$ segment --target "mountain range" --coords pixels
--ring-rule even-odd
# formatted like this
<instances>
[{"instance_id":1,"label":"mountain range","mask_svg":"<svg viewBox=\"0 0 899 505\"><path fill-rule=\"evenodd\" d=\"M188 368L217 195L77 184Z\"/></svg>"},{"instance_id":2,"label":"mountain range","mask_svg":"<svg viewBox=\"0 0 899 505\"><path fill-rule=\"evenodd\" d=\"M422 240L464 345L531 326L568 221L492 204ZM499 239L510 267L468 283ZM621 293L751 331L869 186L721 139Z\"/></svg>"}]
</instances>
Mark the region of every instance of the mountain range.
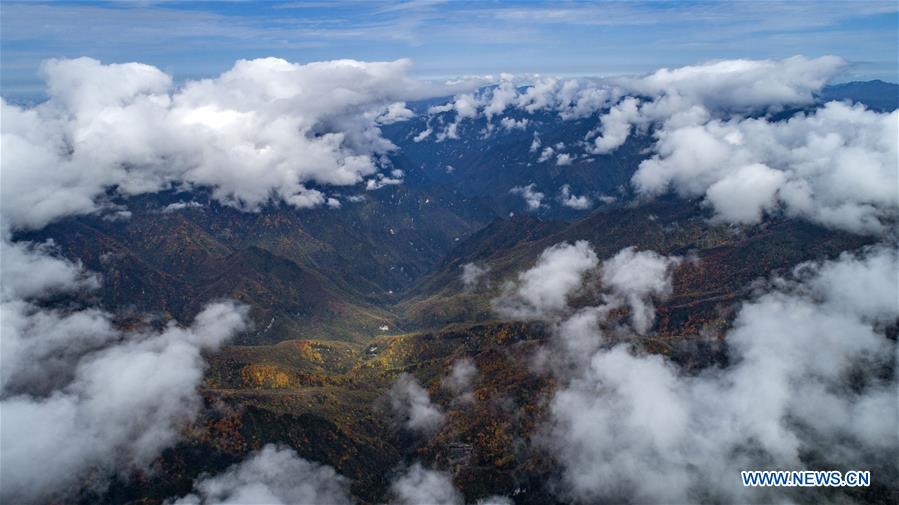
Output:
<instances>
[{"instance_id":1,"label":"mountain range","mask_svg":"<svg viewBox=\"0 0 899 505\"><path fill-rule=\"evenodd\" d=\"M457 112L432 110L450 97L406 104L414 116L380 128L395 148L388 155L396 173L381 180L380 187L351 186L329 191L339 203L306 210L273 202L252 213L223 205L207 191L195 188L125 197L110 190L104 212L60 220L38 230L15 232L14 241L52 242L63 256L98 274L101 283L90 301L111 312L119 325L163 327L173 321L188 324L210 302L227 298L248 304L253 325L220 351L211 354L201 389L204 405L201 415L184 429L183 440L163 453L150 472L136 471L98 489L85 480L79 499L84 503L163 503L167 497L186 495L200 474L220 472L267 443L285 444L307 459L329 465L352 481L352 495L362 503L382 503L389 494L390 469L417 459L448 469L468 502L496 494L514 497L516 503L549 503L561 500L553 461L539 449L540 427L558 383L528 365L538 347L549 345L551 329L541 321L512 321L497 314L495 301L554 244L588 241L602 262L629 246L681 259L673 274L671 293L655 305L655 324L638 345L696 372L732 359L722 342L743 300L750 299L758 281L788 273L804 262L832 259L877 243L873 236L837 230L792 215L771 215L758 224L721 223L703 200L670 193L651 199L640 198L630 181L655 141L653 127L634 133L613 153L590 153L584 140L602 112L566 121L553 112L509 112L507 127L496 127L482 116L458 124L451 137L438 138L438 130L454 123ZM424 440L392 420L385 396L401 374L412 374L447 415L440 429ZM778 112L783 119L820 108L827 100L849 100L879 111L894 111L899 103L899 85L872 80L824 87L812 106ZM468 392L476 401L459 405L442 381L463 358L475 364L479 374ZM846 492L848 497L885 504L897 495L884 483ZM574 309L587 307L600 295L587 291L570 300ZM632 315L626 307L610 314L610 321L624 321ZM85 303L63 297L51 303L63 306Z\"/></svg>"}]
</instances>

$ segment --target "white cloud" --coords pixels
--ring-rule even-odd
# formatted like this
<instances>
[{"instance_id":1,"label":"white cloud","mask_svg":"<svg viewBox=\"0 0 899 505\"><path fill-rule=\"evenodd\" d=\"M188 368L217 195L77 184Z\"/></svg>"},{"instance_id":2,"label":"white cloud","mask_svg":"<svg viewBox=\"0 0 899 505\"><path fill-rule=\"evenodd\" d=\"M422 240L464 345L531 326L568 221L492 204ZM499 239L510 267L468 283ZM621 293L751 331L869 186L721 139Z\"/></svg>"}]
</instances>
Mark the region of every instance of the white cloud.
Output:
<instances>
[{"instance_id":1,"label":"white cloud","mask_svg":"<svg viewBox=\"0 0 899 505\"><path fill-rule=\"evenodd\" d=\"M562 243L548 248L542 252L535 266L519 275L516 283L507 286L504 295L493 302L494 309L503 316L518 319L544 318L567 308L568 297L581 287L584 275L598 266L598 258L587 241L579 241L574 244Z\"/></svg>"},{"instance_id":2,"label":"white cloud","mask_svg":"<svg viewBox=\"0 0 899 505\"><path fill-rule=\"evenodd\" d=\"M529 148L529 152L533 153L537 151L541 146L541 141L539 137L535 131L533 137L533 138Z\"/></svg>"},{"instance_id":3,"label":"white cloud","mask_svg":"<svg viewBox=\"0 0 899 505\"><path fill-rule=\"evenodd\" d=\"M538 209L542 206L542 202L545 196L544 193L537 191L535 182L525 186L517 186L512 188L509 192L513 194L517 194L521 195L525 202L529 211L533 211Z\"/></svg>"},{"instance_id":4,"label":"white cloud","mask_svg":"<svg viewBox=\"0 0 899 505\"><path fill-rule=\"evenodd\" d=\"M513 104L518 94L518 92L513 82L509 79L505 79L495 88L489 94L490 98L484 106L482 111L488 120L495 116L503 113L507 108ZM502 118L504 122L508 118Z\"/></svg>"},{"instance_id":5,"label":"white cloud","mask_svg":"<svg viewBox=\"0 0 899 505\"><path fill-rule=\"evenodd\" d=\"M376 119L377 123L382 124L392 124L398 122L406 121L416 116L413 111L407 108L405 102L396 102L386 107L386 108Z\"/></svg>"},{"instance_id":6,"label":"white cloud","mask_svg":"<svg viewBox=\"0 0 899 505\"><path fill-rule=\"evenodd\" d=\"M837 261L827 262L821 265L809 264L798 266L795 273L804 280L803 284L815 298L825 300L840 310L855 314L868 321L879 322L889 322L897 310L894 298L897 293L897 276L883 275L889 272L895 272L899 259L897 251L880 247L865 256L843 252Z\"/></svg>"},{"instance_id":7,"label":"white cloud","mask_svg":"<svg viewBox=\"0 0 899 505\"><path fill-rule=\"evenodd\" d=\"M428 108L428 114L439 114L447 112L454 110L454 102L450 102L443 105L438 105L432 106Z\"/></svg>"},{"instance_id":8,"label":"white cloud","mask_svg":"<svg viewBox=\"0 0 899 505\"><path fill-rule=\"evenodd\" d=\"M553 157L554 153L554 148L547 146L542 150L540 155L538 158L538 163L542 163L548 160Z\"/></svg>"},{"instance_id":9,"label":"white cloud","mask_svg":"<svg viewBox=\"0 0 899 505\"><path fill-rule=\"evenodd\" d=\"M529 119L525 118L518 120L506 117L500 121L501 126L505 129L509 131L519 129L524 130L528 127Z\"/></svg>"},{"instance_id":10,"label":"white cloud","mask_svg":"<svg viewBox=\"0 0 899 505\"><path fill-rule=\"evenodd\" d=\"M423 468L420 462L416 462L393 481L390 488L393 499L390 505L464 505L464 497L453 485L450 473ZM508 497L490 496L477 501L475 505L509 505L513 503Z\"/></svg>"},{"instance_id":11,"label":"white cloud","mask_svg":"<svg viewBox=\"0 0 899 505\"><path fill-rule=\"evenodd\" d=\"M617 307L613 304L582 308L560 321L556 321L555 333L564 337L557 339L562 351L560 358L564 366L571 364L582 364L583 360L588 360L597 349L602 342L602 332L600 325L608 316L609 311Z\"/></svg>"},{"instance_id":12,"label":"white cloud","mask_svg":"<svg viewBox=\"0 0 899 505\"><path fill-rule=\"evenodd\" d=\"M827 56L812 59L800 56L779 60L725 60L671 69L664 68L643 77L614 79L616 83L634 94L653 97L664 96L674 107L674 102L681 101L691 105L700 105L707 109L735 111L746 111L758 108L774 108L790 105L799 105L813 103L813 93L821 88L847 64L839 57Z\"/></svg>"},{"instance_id":13,"label":"white cloud","mask_svg":"<svg viewBox=\"0 0 899 505\"><path fill-rule=\"evenodd\" d=\"M834 101L813 112L774 122L765 116L788 108L813 105L816 92L847 65L842 59L831 56L812 58L800 56L778 60L723 60L671 69L661 69L649 75L580 81L538 78L521 91L508 83L483 93L458 97L466 117L476 117L478 108L490 107L491 118L512 108L529 113L555 111L564 119L581 118L602 111L598 127L586 136L588 153L607 154L621 146L635 129L655 134L654 157L643 162L631 182L642 196L653 196L672 190L688 198L703 197L720 221L744 224L758 223L767 214L783 213L835 228L861 233L880 233L897 215L897 145L899 112L878 113ZM555 158L558 165L573 159L555 147L542 145L536 134L530 147L541 163Z\"/></svg>"},{"instance_id":14,"label":"white cloud","mask_svg":"<svg viewBox=\"0 0 899 505\"><path fill-rule=\"evenodd\" d=\"M393 503L397 505L419 505L423 504L436 505L462 505L464 501L462 496L453 485L450 475L444 472L426 469L419 463L415 463L403 474L391 483L391 491L394 497Z\"/></svg>"},{"instance_id":15,"label":"white cloud","mask_svg":"<svg viewBox=\"0 0 899 505\"><path fill-rule=\"evenodd\" d=\"M374 178L367 179L365 187L366 191L372 191L391 185L398 185L402 183L402 171L398 177L386 176L382 173L375 174Z\"/></svg>"},{"instance_id":16,"label":"white cloud","mask_svg":"<svg viewBox=\"0 0 899 505\"><path fill-rule=\"evenodd\" d=\"M648 301L650 297L664 297L670 294L672 270L679 262L678 258L662 256L652 251L637 251L631 247L622 250L613 257L603 262L601 279L604 287L609 288L614 295L622 298L628 303L631 313L631 325L640 334L646 333L655 319L654 306Z\"/></svg>"},{"instance_id":17,"label":"white cloud","mask_svg":"<svg viewBox=\"0 0 899 505\"><path fill-rule=\"evenodd\" d=\"M609 80L630 95L609 110L601 119L600 135L594 141L593 152L600 154L611 152L625 142L633 126L643 127L654 122L663 123L667 128L704 123L711 118L725 115L746 113L754 110L775 111L784 107L809 104L815 100L813 94L845 66L844 60L831 56L812 59L798 56L781 60L726 60L672 69L662 69L647 76L618 78ZM645 100L635 96L650 97Z\"/></svg>"},{"instance_id":18,"label":"white cloud","mask_svg":"<svg viewBox=\"0 0 899 505\"><path fill-rule=\"evenodd\" d=\"M701 495L722 502L777 502L792 499L790 490L744 489L739 483L739 472L748 468L868 468L888 481L896 477L894 461L899 445L895 404L896 377L879 372L895 366L896 344L886 336L886 325L895 323L899 310L896 304L899 257L896 250L880 246L820 264L810 263L797 267L793 278L772 280L769 291L744 304L726 338L730 365L687 375L662 355L646 355L630 344L602 345L608 306L586 307L556 326L556 336L568 345L572 358L589 356L586 366L556 367L555 372L562 385L551 402L551 419L545 444L562 464L566 498L582 501L688 502ZM618 295L652 296L670 290L670 262L626 250L603 265L603 282Z\"/></svg>"},{"instance_id":19,"label":"white cloud","mask_svg":"<svg viewBox=\"0 0 899 505\"><path fill-rule=\"evenodd\" d=\"M541 111L557 112L562 119L580 119L610 108L602 118L601 135L593 148L598 152L608 152L622 144L629 134L632 125L664 120L675 116L688 117L698 114L742 113L757 109L776 110L785 106L812 104L813 94L847 65L841 58L826 56L812 59L798 56L779 60L722 60L670 69L664 68L646 76L580 80L562 80L550 77L531 79L531 84L520 90L514 86L511 79L481 93L459 95L447 104L429 109L430 115L455 110L464 118L473 118L483 113L488 120L513 108L531 114ZM649 97L649 101L636 97Z\"/></svg>"},{"instance_id":20,"label":"white cloud","mask_svg":"<svg viewBox=\"0 0 899 505\"><path fill-rule=\"evenodd\" d=\"M126 330L115 327L112 315L98 309L61 306L51 309L44 305L49 297L61 293L74 298L99 286L97 277L83 270L79 264L55 256L52 244L11 243L5 235L2 242L0 318L0 405L4 421L0 439L3 449L1 500L22 503L64 499L89 475L98 484L111 475L145 467L177 439L181 426L195 417L201 402L196 390L202 379L205 363L201 353L219 348L224 341L247 327L247 308L227 301L209 304L187 328L171 323L157 330L142 328Z\"/></svg>"},{"instance_id":21,"label":"white cloud","mask_svg":"<svg viewBox=\"0 0 899 505\"><path fill-rule=\"evenodd\" d=\"M801 217L824 225L861 233L878 233L884 229L884 221L893 218L899 210L895 189L899 183L896 172L899 113L882 114L832 101L824 107L808 115L798 115L786 121L771 122L763 118L711 121L705 124L663 129L660 133L655 156L642 162L633 179L636 189L643 195L661 194L671 188L686 197L704 196L720 220L742 223L757 223L765 212L781 210L788 215Z\"/></svg>"},{"instance_id":22,"label":"white cloud","mask_svg":"<svg viewBox=\"0 0 899 505\"><path fill-rule=\"evenodd\" d=\"M180 210L191 208L198 208L204 206L200 203L195 201L190 201L186 202L178 202L170 204L163 208L162 213L171 213Z\"/></svg>"},{"instance_id":23,"label":"white cloud","mask_svg":"<svg viewBox=\"0 0 899 505\"><path fill-rule=\"evenodd\" d=\"M2 102L2 171L4 179L0 211L12 228L38 228L64 215L95 212L98 208L97 200L111 186L126 195L157 191L174 184L209 186L220 203L254 211L273 197L295 207L305 207L326 204L323 194L304 185L352 185L377 173L380 168L379 156L395 148L378 131L379 120L398 120L409 116L401 101L439 95L449 90L473 87L471 81L450 87L432 85L408 77L409 60L370 63L345 60L298 65L274 58L240 61L216 78L191 81L173 90L171 78L154 67L136 63L104 65L87 57L70 60L49 60L42 66L50 100L31 109Z\"/></svg>"},{"instance_id":24,"label":"white cloud","mask_svg":"<svg viewBox=\"0 0 899 505\"><path fill-rule=\"evenodd\" d=\"M579 210L584 210L589 208L592 206L592 202L586 195L576 196L572 193L570 185L566 184L561 187L558 199L563 206Z\"/></svg>"},{"instance_id":25,"label":"white cloud","mask_svg":"<svg viewBox=\"0 0 899 505\"><path fill-rule=\"evenodd\" d=\"M631 326L637 333L644 334L650 329L656 317L652 299L663 299L671 293L673 269L681 262L678 257L666 257L651 251L637 251L632 247L623 249L614 256L604 261L599 269L602 286L606 292L602 294L602 305L583 308L573 313L568 304L569 297L583 288L583 284L588 274L600 267L598 258L587 241L579 241L573 245L566 243L557 244L544 250L533 267L519 274L517 282L507 284L503 294L493 301L493 308L501 316L516 319L545 319L559 324L559 333L572 337L570 342L563 342L569 351L589 349L596 341L600 322L604 322L610 311L625 305L629 307Z\"/></svg>"},{"instance_id":26,"label":"white cloud","mask_svg":"<svg viewBox=\"0 0 899 505\"><path fill-rule=\"evenodd\" d=\"M436 140L438 142L442 142L447 139L459 139L458 129L463 120L476 118L479 114L480 100L473 94L467 93L453 97L453 101L443 106L433 106L428 109L429 114L433 114L454 111L455 115L453 122L446 126L444 130L438 133Z\"/></svg>"},{"instance_id":27,"label":"white cloud","mask_svg":"<svg viewBox=\"0 0 899 505\"><path fill-rule=\"evenodd\" d=\"M483 499L479 499L476 503L476 505L513 505L514 503L511 498L503 496L491 496Z\"/></svg>"},{"instance_id":28,"label":"white cloud","mask_svg":"<svg viewBox=\"0 0 899 505\"><path fill-rule=\"evenodd\" d=\"M533 113L537 111L547 109L554 106L556 101L556 93L559 83L558 79L549 77L539 80L532 85L527 87L516 99L516 106L523 109L529 113Z\"/></svg>"},{"instance_id":29,"label":"white cloud","mask_svg":"<svg viewBox=\"0 0 899 505\"><path fill-rule=\"evenodd\" d=\"M474 399L471 389L478 372L477 367L471 359L467 358L461 358L454 361L450 374L446 376L442 382L443 387L456 395L456 401L471 403Z\"/></svg>"},{"instance_id":30,"label":"white cloud","mask_svg":"<svg viewBox=\"0 0 899 505\"><path fill-rule=\"evenodd\" d=\"M202 477L194 485L194 493L170 502L174 505L229 504L262 504L281 505L310 504L348 505L352 502L349 495L349 481L336 473L332 467L316 464L300 458L291 448L280 448L269 444L241 463L231 467L219 475Z\"/></svg>"},{"instance_id":31,"label":"white cloud","mask_svg":"<svg viewBox=\"0 0 899 505\"><path fill-rule=\"evenodd\" d=\"M594 355L586 376L557 391L551 404L553 446L563 466L564 478L572 493L582 501L615 500L658 501L675 503L686 502L686 496L682 494L684 467L666 467L665 454L677 454L676 437L671 435L684 430L685 418L674 370L657 357L636 358L627 351L623 345ZM637 477L637 471L653 478Z\"/></svg>"},{"instance_id":32,"label":"white cloud","mask_svg":"<svg viewBox=\"0 0 899 505\"><path fill-rule=\"evenodd\" d=\"M389 392L388 399L392 412L398 416L405 427L411 430L430 435L437 431L444 421L444 416L439 407L431 402L428 392L411 375L404 373L399 376Z\"/></svg>"},{"instance_id":33,"label":"white cloud","mask_svg":"<svg viewBox=\"0 0 899 505\"><path fill-rule=\"evenodd\" d=\"M573 160L571 155L567 153L559 153L556 158L556 165L560 166L564 166L571 165Z\"/></svg>"},{"instance_id":34,"label":"white cloud","mask_svg":"<svg viewBox=\"0 0 899 505\"><path fill-rule=\"evenodd\" d=\"M3 419L2 442L5 458L2 470L4 501L26 502L53 497L56 493L68 491L88 473L102 476L148 465L164 449L176 441L179 427L194 418L201 402L195 388L201 383L205 363L200 352L217 348L226 339L246 326L246 308L229 303L210 304L187 329L170 324L160 332L115 330L108 315L92 309L65 314L41 310L24 302L3 302ZM40 362L45 367L39 375L34 371Z\"/></svg>"},{"instance_id":35,"label":"white cloud","mask_svg":"<svg viewBox=\"0 0 899 505\"><path fill-rule=\"evenodd\" d=\"M600 130L602 134L595 139L593 148L589 151L596 154L604 154L616 149L623 144L631 132L632 124L642 121L638 106L639 102L636 98L628 97L614 107L606 114L602 116Z\"/></svg>"},{"instance_id":36,"label":"white cloud","mask_svg":"<svg viewBox=\"0 0 899 505\"><path fill-rule=\"evenodd\" d=\"M477 285L477 284L489 270L489 267L484 266L480 266L474 263L465 263L462 267L461 279L465 288L470 289Z\"/></svg>"},{"instance_id":37,"label":"white cloud","mask_svg":"<svg viewBox=\"0 0 899 505\"><path fill-rule=\"evenodd\" d=\"M753 164L741 167L710 186L706 193L706 199L715 209L721 219L731 222L751 224L761 222L763 212L771 212L776 206L776 197L777 191L785 181L784 173L760 164Z\"/></svg>"},{"instance_id":38,"label":"white cloud","mask_svg":"<svg viewBox=\"0 0 899 505\"><path fill-rule=\"evenodd\" d=\"M455 97L453 104L458 119L473 118L477 116L478 112L478 102L472 94L463 94Z\"/></svg>"},{"instance_id":39,"label":"white cloud","mask_svg":"<svg viewBox=\"0 0 899 505\"><path fill-rule=\"evenodd\" d=\"M519 283L507 285L505 292L492 303L499 316L521 319L542 319L552 323L562 353L554 361L564 369L569 369L571 364L583 365L602 342L602 326L606 324L609 314L625 306L629 307L631 331L644 334L651 328L655 317L653 299L663 299L670 293L673 270L680 262L679 258L662 256L650 251L637 251L632 247L623 249L600 265L598 259L586 241L581 241L574 246L564 243L547 248L533 268L519 274ZM597 269L605 292L599 294L599 305L582 307L576 310L568 305L568 298L583 289L590 273Z\"/></svg>"},{"instance_id":40,"label":"white cloud","mask_svg":"<svg viewBox=\"0 0 899 505\"><path fill-rule=\"evenodd\" d=\"M581 119L603 111L599 127L588 135L588 139L596 136L587 150L599 154L611 152L624 143L634 126L642 128L656 122L673 126L686 123L695 123L730 114L741 114L756 110L775 111L787 106L807 105L813 102L815 93L847 65L841 58L826 56L812 59L798 56L779 60L722 60L671 69L664 68L646 76L583 80L562 80L550 77L533 79L522 91L515 87L510 76L499 85L476 94L459 95L445 105L429 108L429 115L456 110L457 118L443 134L444 138L458 138L457 127L462 119L478 117L481 113L489 120L511 108L531 114L541 111L557 112L562 119ZM501 118L500 125L512 124L512 118ZM533 144L530 151L537 151Z\"/></svg>"},{"instance_id":41,"label":"white cloud","mask_svg":"<svg viewBox=\"0 0 899 505\"><path fill-rule=\"evenodd\" d=\"M458 128L461 122L457 121L446 126L443 131L438 132L435 139L436 142L442 142L448 139L459 139Z\"/></svg>"},{"instance_id":42,"label":"white cloud","mask_svg":"<svg viewBox=\"0 0 899 505\"><path fill-rule=\"evenodd\" d=\"M97 276L85 272L79 262L72 262L54 255L54 244L52 240L41 244L22 242L13 243L4 237L0 242L0 269L3 281L0 285L0 298L4 302L45 296L56 293L74 291L99 287Z\"/></svg>"},{"instance_id":43,"label":"white cloud","mask_svg":"<svg viewBox=\"0 0 899 505\"><path fill-rule=\"evenodd\" d=\"M466 94L457 96L445 105L429 107L428 113L433 115L462 109L461 119L477 117L483 115L489 121L511 109L531 114L543 111L557 112L562 119L575 119L587 117L612 104L620 95L620 89L605 82L594 80L561 80L550 77L519 76L518 79L508 75L499 85L476 94ZM502 118L499 123L507 128L513 125L511 118ZM531 83L522 89L515 86L513 79ZM524 118L513 124L518 127L526 126L528 119Z\"/></svg>"},{"instance_id":44,"label":"white cloud","mask_svg":"<svg viewBox=\"0 0 899 505\"><path fill-rule=\"evenodd\" d=\"M417 134L413 137L413 141L416 143L422 142L430 136L433 130L430 128L425 128L427 129L423 130Z\"/></svg>"}]
</instances>

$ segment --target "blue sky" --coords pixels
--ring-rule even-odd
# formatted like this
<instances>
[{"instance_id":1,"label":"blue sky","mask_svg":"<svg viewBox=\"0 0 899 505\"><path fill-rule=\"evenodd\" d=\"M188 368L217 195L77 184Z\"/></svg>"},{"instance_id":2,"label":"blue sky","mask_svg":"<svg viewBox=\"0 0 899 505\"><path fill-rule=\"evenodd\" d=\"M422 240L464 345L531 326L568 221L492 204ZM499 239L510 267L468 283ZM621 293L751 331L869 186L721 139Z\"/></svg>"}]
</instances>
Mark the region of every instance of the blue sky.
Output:
<instances>
[{"instance_id":1,"label":"blue sky","mask_svg":"<svg viewBox=\"0 0 899 505\"><path fill-rule=\"evenodd\" d=\"M677 66L715 59L840 55L852 64L840 80L879 78L896 82L897 78L897 1L789 2L565 2L419 1L397 2L357 1L211 2L17 2L5 0L0 5L2 56L0 66L3 97L22 100L41 96L42 86L38 73L39 62L46 58L89 56L108 62L139 61L156 65L179 80L214 75L230 67L236 59L275 56L298 62L343 58L374 60L413 59L418 76L438 78L470 74L535 73L574 76L644 73L663 66Z\"/></svg>"}]
</instances>

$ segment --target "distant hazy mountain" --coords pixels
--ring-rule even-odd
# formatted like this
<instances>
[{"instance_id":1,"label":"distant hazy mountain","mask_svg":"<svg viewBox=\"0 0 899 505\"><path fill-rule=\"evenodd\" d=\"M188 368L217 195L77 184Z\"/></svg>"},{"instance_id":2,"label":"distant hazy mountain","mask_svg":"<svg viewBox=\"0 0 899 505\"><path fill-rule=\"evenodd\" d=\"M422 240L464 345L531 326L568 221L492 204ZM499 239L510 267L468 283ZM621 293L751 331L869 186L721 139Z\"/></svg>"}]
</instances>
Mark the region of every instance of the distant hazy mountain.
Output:
<instances>
[{"instance_id":1,"label":"distant hazy mountain","mask_svg":"<svg viewBox=\"0 0 899 505\"><path fill-rule=\"evenodd\" d=\"M824 100L849 100L862 104L871 109L879 111L892 111L899 108L899 84L891 83L880 80L856 81L847 83L832 85L824 87L819 95Z\"/></svg>"}]
</instances>

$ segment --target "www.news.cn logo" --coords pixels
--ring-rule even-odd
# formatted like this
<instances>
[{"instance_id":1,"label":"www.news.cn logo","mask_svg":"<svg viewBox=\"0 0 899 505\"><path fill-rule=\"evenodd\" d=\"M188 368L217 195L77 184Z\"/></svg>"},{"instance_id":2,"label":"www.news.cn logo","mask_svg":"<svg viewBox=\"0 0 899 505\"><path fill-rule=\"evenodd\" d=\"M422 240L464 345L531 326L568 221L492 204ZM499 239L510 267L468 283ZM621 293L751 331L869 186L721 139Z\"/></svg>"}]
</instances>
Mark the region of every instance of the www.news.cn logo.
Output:
<instances>
[{"instance_id":1,"label":"www.news.cn logo","mask_svg":"<svg viewBox=\"0 0 899 505\"><path fill-rule=\"evenodd\" d=\"M854 487L870 485L870 471L856 471L843 472L837 471L741 471L743 487Z\"/></svg>"}]
</instances>

